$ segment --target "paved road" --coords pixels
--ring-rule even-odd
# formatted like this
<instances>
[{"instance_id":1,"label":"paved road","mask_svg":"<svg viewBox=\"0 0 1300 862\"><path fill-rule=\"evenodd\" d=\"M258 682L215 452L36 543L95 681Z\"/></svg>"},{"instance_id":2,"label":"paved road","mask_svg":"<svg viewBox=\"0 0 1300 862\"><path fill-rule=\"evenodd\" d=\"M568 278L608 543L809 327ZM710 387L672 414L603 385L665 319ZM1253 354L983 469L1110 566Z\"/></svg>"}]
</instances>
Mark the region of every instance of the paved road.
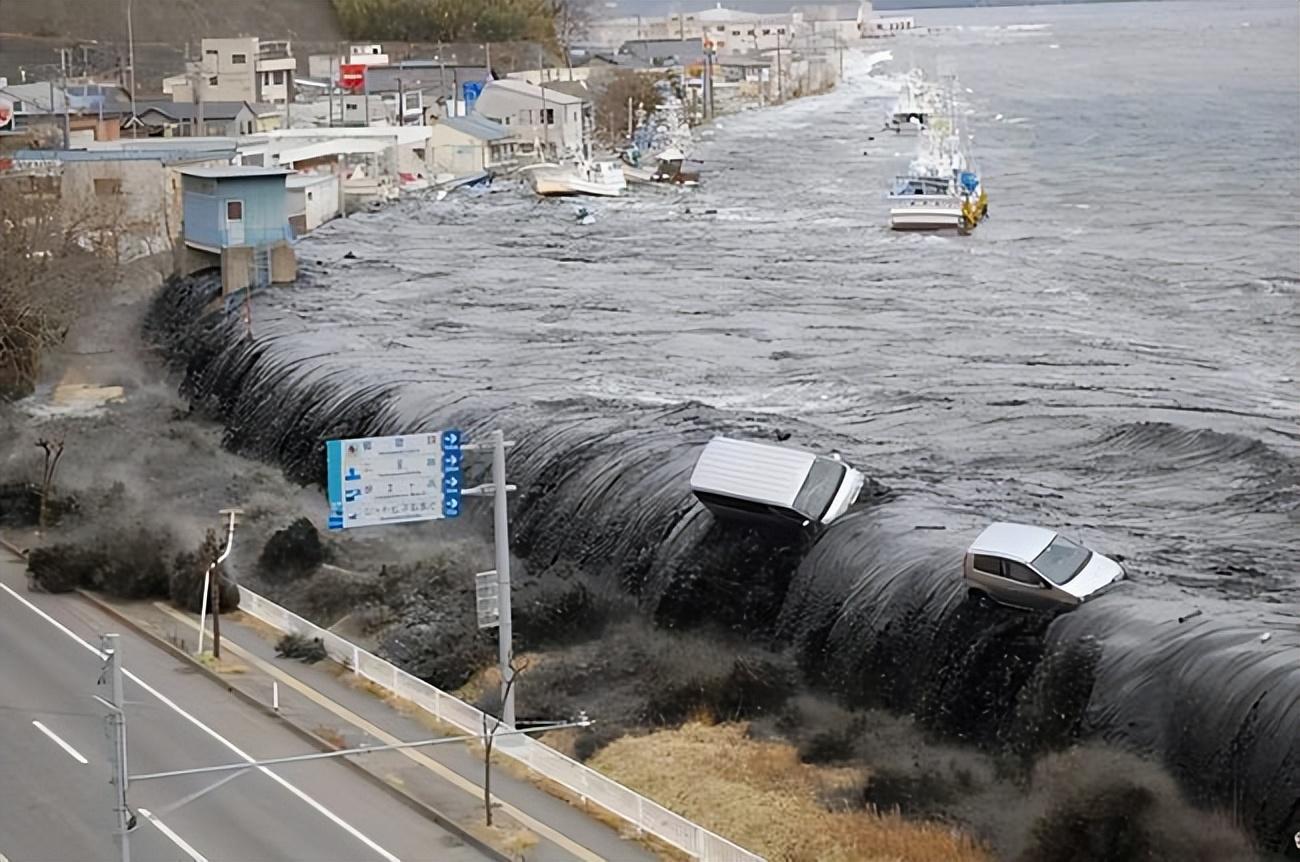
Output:
<instances>
[{"instance_id":1,"label":"paved road","mask_svg":"<svg viewBox=\"0 0 1300 862\"><path fill-rule=\"evenodd\" d=\"M103 709L91 696L108 694L106 686L97 684L103 663L96 651L100 632L119 631L125 668L129 759L134 774L311 752L313 748L270 718L224 692L220 687L131 633L77 597L26 593L22 565L0 556L0 857L13 862L62 862L117 858L112 838L113 817ZM486 858L336 761L319 761L261 770L137 782L130 787L130 801L135 812L150 811L130 837L134 862L276 862L358 862L408 860L459 862Z\"/></svg>"}]
</instances>

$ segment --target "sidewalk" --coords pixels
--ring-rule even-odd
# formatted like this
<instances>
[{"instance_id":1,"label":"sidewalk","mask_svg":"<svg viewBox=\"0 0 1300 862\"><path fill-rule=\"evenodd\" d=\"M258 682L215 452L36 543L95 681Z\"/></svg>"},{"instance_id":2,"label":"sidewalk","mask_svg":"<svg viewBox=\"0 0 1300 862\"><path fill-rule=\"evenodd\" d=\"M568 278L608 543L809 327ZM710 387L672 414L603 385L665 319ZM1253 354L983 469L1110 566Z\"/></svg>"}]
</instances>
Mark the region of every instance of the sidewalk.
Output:
<instances>
[{"instance_id":1,"label":"sidewalk","mask_svg":"<svg viewBox=\"0 0 1300 862\"><path fill-rule=\"evenodd\" d=\"M521 862L654 862L662 857L578 808L515 776L494 762L491 779L494 803L494 828L485 827L482 786L484 771L482 755L462 742L346 758L404 795L432 809L467 832ZM272 631L255 620L241 621L239 615L222 617L223 665L218 674L226 686L270 708L277 683L280 715L286 722L338 749L464 735L453 728L437 728L428 715L406 715L361 684L352 684L351 672L329 660L312 665L276 656ZM162 641L191 653L197 643L198 619L161 603L117 601L94 596L92 600L124 617Z\"/></svg>"}]
</instances>

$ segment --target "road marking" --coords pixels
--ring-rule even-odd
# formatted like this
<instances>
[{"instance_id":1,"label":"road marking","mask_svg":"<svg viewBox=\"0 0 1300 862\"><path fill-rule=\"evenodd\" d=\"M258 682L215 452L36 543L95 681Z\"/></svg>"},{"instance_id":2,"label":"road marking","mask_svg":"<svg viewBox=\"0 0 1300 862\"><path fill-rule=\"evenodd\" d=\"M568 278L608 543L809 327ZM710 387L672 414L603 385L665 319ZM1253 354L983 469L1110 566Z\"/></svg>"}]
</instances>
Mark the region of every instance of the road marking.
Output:
<instances>
[{"instance_id":1,"label":"road marking","mask_svg":"<svg viewBox=\"0 0 1300 862\"><path fill-rule=\"evenodd\" d=\"M225 648L318 705L336 715L372 737L386 744L396 744L403 741L271 663L267 662L227 637L224 641ZM568 851L584 862L606 862L605 858L597 854L563 833L494 795L494 801L500 809L522 825ZM481 800L483 795L482 785L463 776L424 753L413 749L399 749L398 753L426 768L477 800ZM197 628L197 620L160 603L154 606L192 628Z\"/></svg>"},{"instance_id":2,"label":"road marking","mask_svg":"<svg viewBox=\"0 0 1300 862\"><path fill-rule=\"evenodd\" d=\"M388 862L401 862L396 856L389 852L313 798L265 766L254 767L364 844ZM134 673L124 668L123 674L153 696L239 757L253 764L255 759L144 681ZM0 582L0 588L45 620L101 659L107 658L104 653L5 584Z\"/></svg>"},{"instance_id":3,"label":"road marking","mask_svg":"<svg viewBox=\"0 0 1300 862\"><path fill-rule=\"evenodd\" d=\"M74 759L85 766L89 761L69 744L58 736L41 722L33 719L32 723L36 728L52 740Z\"/></svg>"},{"instance_id":4,"label":"road marking","mask_svg":"<svg viewBox=\"0 0 1300 862\"><path fill-rule=\"evenodd\" d=\"M188 855L193 862L208 862L205 858L175 832L147 809L141 808L137 810L166 837L181 850Z\"/></svg>"}]
</instances>

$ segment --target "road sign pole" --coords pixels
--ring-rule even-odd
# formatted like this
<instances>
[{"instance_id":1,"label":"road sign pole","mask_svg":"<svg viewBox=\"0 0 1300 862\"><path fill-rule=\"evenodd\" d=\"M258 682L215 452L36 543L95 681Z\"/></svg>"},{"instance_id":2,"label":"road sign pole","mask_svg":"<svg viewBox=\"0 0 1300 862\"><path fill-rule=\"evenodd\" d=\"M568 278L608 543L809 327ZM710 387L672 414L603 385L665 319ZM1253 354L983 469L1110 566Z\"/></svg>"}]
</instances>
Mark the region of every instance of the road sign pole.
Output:
<instances>
[{"instance_id":1,"label":"road sign pole","mask_svg":"<svg viewBox=\"0 0 1300 862\"><path fill-rule=\"evenodd\" d=\"M123 683L119 635L111 633L103 635L102 646L107 657L112 707L109 714L111 761L113 771L114 807L117 823L116 833L121 862L130 862L129 834L132 816L127 805L127 786L129 772L127 762Z\"/></svg>"},{"instance_id":2,"label":"road sign pole","mask_svg":"<svg viewBox=\"0 0 1300 862\"><path fill-rule=\"evenodd\" d=\"M493 453L493 473L494 535L495 557L498 580L499 621L498 634L499 657L503 703L501 717L506 727L513 728L515 724L514 691L516 687L509 684L514 672L511 667L512 649L511 592L508 528L508 502L505 463L505 440L503 431L496 430L492 432Z\"/></svg>"}]
</instances>

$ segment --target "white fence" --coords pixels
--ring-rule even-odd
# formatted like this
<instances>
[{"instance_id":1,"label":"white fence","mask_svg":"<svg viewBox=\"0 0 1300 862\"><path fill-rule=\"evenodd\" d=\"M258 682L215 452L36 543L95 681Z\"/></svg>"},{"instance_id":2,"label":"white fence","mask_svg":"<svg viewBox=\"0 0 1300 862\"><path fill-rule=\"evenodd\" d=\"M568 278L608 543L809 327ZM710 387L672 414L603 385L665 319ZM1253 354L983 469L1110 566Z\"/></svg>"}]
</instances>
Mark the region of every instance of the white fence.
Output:
<instances>
[{"instance_id":1,"label":"white fence","mask_svg":"<svg viewBox=\"0 0 1300 862\"><path fill-rule=\"evenodd\" d=\"M763 858L692 822L529 736L502 737L493 748L627 822L639 831L647 833L703 862L765 862ZM281 631L321 639L328 656L368 680L417 705L436 718L469 734L482 734L482 713L476 708L431 685L241 586L240 610Z\"/></svg>"}]
</instances>

